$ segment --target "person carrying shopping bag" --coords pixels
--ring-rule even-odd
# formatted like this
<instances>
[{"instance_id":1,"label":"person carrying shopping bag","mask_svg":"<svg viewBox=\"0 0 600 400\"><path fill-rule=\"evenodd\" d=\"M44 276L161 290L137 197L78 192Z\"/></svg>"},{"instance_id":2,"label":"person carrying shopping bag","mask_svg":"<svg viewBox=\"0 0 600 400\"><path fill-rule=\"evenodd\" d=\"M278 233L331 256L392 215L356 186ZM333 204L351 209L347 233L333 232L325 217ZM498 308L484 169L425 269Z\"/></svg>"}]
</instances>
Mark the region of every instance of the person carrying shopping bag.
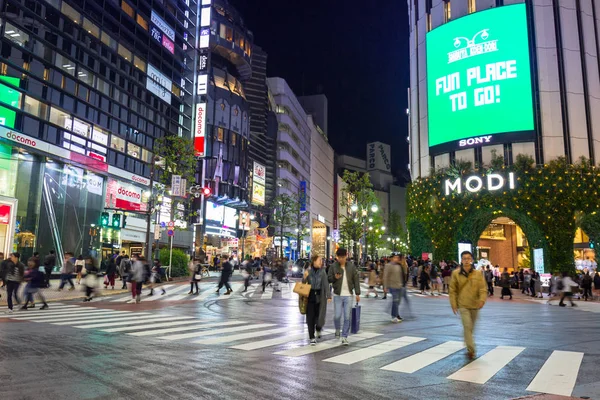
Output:
<instances>
[{"instance_id":1,"label":"person carrying shopping bag","mask_svg":"<svg viewBox=\"0 0 600 400\"><path fill-rule=\"evenodd\" d=\"M316 339L320 339L322 329L325 323L327 303L332 301L332 298L327 274L323 265L323 258L318 255L313 255L311 258L310 266L304 273L302 283L306 283L311 285L306 312L306 319L309 335L310 343L311 347L317 344Z\"/></svg>"}]
</instances>

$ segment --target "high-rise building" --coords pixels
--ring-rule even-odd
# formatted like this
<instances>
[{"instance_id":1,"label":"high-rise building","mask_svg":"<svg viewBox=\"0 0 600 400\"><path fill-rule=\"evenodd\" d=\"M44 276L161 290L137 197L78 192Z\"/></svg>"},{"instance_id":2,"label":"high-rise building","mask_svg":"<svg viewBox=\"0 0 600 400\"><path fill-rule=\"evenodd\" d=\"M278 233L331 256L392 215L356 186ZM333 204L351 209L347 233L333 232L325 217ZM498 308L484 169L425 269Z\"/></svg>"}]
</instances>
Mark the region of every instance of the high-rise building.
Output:
<instances>
[{"instance_id":1,"label":"high-rise building","mask_svg":"<svg viewBox=\"0 0 600 400\"><path fill-rule=\"evenodd\" d=\"M121 248L132 253L141 252L146 238L146 199L149 192L154 143L159 138L170 134L191 137L191 93L193 82L189 80L191 62L186 52L196 45L196 1L80 0L57 0L45 1L5 0L0 3L1 30L0 69L0 150L2 154L0 165L0 251L7 253L16 250L26 257L35 251L46 253L50 250L107 255ZM129 214L124 229L99 226L103 212Z\"/></svg>"}]
</instances>

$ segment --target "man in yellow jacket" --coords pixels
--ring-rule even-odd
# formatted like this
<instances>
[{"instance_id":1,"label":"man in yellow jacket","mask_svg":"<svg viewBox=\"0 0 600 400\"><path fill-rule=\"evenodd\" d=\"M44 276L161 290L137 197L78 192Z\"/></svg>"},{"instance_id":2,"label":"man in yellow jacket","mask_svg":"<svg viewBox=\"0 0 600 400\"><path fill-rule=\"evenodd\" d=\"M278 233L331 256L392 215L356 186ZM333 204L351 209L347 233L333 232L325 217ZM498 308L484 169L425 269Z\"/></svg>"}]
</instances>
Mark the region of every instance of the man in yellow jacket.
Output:
<instances>
[{"instance_id":1,"label":"man in yellow jacket","mask_svg":"<svg viewBox=\"0 0 600 400\"><path fill-rule=\"evenodd\" d=\"M460 313L464 329L464 337L467 350L467 356L470 360L475 358L475 344L473 338L473 332L479 309L483 307L487 298L487 285L482 274L474 270L473 265L473 257L472 253L468 251L461 252L461 266L453 271L450 284L449 297L452 309L455 314Z\"/></svg>"}]
</instances>

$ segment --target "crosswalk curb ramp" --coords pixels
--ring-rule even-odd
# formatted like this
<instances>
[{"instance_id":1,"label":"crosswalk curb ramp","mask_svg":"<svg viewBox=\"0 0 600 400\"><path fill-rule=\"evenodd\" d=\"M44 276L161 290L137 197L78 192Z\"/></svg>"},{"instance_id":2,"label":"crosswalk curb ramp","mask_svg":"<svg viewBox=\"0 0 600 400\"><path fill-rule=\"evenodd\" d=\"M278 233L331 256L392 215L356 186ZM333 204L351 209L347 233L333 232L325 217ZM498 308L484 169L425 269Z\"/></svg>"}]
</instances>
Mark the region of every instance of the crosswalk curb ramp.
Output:
<instances>
[{"instance_id":1,"label":"crosswalk curb ramp","mask_svg":"<svg viewBox=\"0 0 600 400\"><path fill-rule=\"evenodd\" d=\"M351 345L343 348L339 339L332 338L332 330L323 330L323 337L316 346L308 346L306 329L303 324L280 326L275 324L238 320L225 321L214 318L203 318L131 311L118 311L90 306L56 304L49 309L14 313L6 317L15 320L94 330L104 333L125 335L165 341L183 341L205 346L223 345L238 351L269 351L275 356L295 358L312 355L325 351L332 353L321 362L349 366L385 355L393 354L399 359L378 368L389 373L413 374L437 363L444 363L447 358L464 354L464 343L456 341L437 342L423 337L403 336L390 339L379 333L371 332L361 332L350 337ZM572 396L585 353L559 350L553 350L525 389L529 392L566 396ZM527 354L526 347L510 346L496 346L456 371L448 371L447 380L484 385L517 358ZM425 345L424 349L416 352L412 349L415 344ZM278 346L286 346L283 350L268 350ZM364 341L368 345L353 346Z\"/></svg>"}]
</instances>

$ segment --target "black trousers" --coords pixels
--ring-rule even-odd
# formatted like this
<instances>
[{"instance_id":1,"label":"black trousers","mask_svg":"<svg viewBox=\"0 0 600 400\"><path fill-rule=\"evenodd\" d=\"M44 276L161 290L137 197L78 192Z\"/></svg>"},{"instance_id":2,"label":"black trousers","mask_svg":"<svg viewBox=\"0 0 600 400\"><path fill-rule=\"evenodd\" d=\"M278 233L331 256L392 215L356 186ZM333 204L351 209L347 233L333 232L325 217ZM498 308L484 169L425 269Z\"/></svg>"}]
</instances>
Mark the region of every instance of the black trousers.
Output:
<instances>
[{"instance_id":1,"label":"black trousers","mask_svg":"<svg viewBox=\"0 0 600 400\"><path fill-rule=\"evenodd\" d=\"M488 293L491 295L495 294L494 293L494 291L493 282L491 281L489 282L487 282L488 288Z\"/></svg>"},{"instance_id":2,"label":"black trousers","mask_svg":"<svg viewBox=\"0 0 600 400\"><path fill-rule=\"evenodd\" d=\"M228 291L232 291L232 289L228 281L229 280L222 280L224 279L220 280L218 287L218 291L219 290L224 286Z\"/></svg>"},{"instance_id":3,"label":"black trousers","mask_svg":"<svg viewBox=\"0 0 600 400\"><path fill-rule=\"evenodd\" d=\"M7 299L8 307L11 311L13 308L13 299L12 301L13 295L15 299L17 304L20 304L20 300L18 296L18 290L20 286L20 283L18 282L11 281L7 281L6 285L7 289Z\"/></svg>"},{"instance_id":4,"label":"black trousers","mask_svg":"<svg viewBox=\"0 0 600 400\"><path fill-rule=\"evenodd\" d=\"M47 267L45 267L45 272L46 284L48 288L50 285L50 281L53 268Z\"/></svg>"},{"instance_id":5,"label":"black trousers","mask_svg":"<svg viewBox=\"0 0 600 400\"><path fill-rule=\"evenodd\" d=\"M564 303L564 299L567 298L569 299L571 305L573 305L574 304L572 298L572 292L563 292L560 300L559 305L565 304Z\"/></svg>"},{"instance_id":6,"label":"black trousers","mask_svg":"<svg viewBox=\"0 0 600 400\"><path fill-rule=\"evenodd\" d=\"M583 288L583 298L587 300L588 298L592 298L593 300L592 290L591 292L591 287L585 287L587 288Z\"/></svg>"},{"instance_id":7,"label":"black trousers","mask_svg":"<svg viewBox=\"0 0 600 400\"><path fill-rule=\"evenodd\" d=\"M190 284L190 292L193 292L194 290L194 285L195 287L195 291L197 294L199 290L198 283L197 281L192 281Z\"/></svg>"},{"instance_id":8,"label":"black trousers","mask_svg":"<svg viewBox=\"0 0 600 400\"><path fill-rule=\"evenodd\" d=\"M320 303L313 302L309 297L309 301L307 305L306 319L308 327L309 336L310 340L315 338L315 327L316 331L320 332L322 327L317 325L319 319L320 311Z\"/></svg>"},{"instance_id":9,"label":"black trousers","mask_svg":"<svg viewBox=\"0 0 600 400\"><path fill-rule=\"evenodd\" d=\"M430 290L430 287L428 282L422 280L420 284L420 289L421 291Z\"/></svg>"}]
</instances>

